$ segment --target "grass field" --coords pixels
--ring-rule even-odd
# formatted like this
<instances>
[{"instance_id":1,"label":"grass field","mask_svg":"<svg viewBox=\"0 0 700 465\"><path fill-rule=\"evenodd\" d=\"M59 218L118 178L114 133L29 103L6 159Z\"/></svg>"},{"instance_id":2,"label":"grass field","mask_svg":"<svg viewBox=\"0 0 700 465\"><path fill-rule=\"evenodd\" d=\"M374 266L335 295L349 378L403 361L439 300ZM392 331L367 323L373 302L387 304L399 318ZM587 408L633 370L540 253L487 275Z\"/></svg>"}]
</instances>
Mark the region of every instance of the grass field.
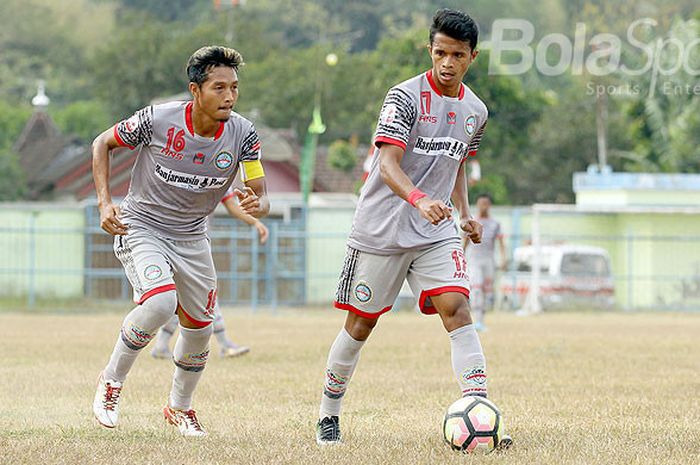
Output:
<instances>
[{"instance_id":1,"label":"grass field","mask_svg":"<svg viewBox=\"0 0 700 465\"><path fill-rule=\"evenodd\" d=\"M322 449L315 445L314 431L326 354L344 318L344 311L287 311L271 314L225 313L236 340L252 345L251 355L227 361L213 355L195 397L195 407L211 436L199 441L186 441L162 420L161 409L168 393L173 365L141 355L128 379L123 393L121 424L115 431L101 428L92 420L91 405L96 378L107 359L123 315L114 313L64 315L0 313L0 460L2 464L352 464L700 464L700 314L626 314L564 313L522 318L500 313L489 318L489 331L481 336L488 362L490 398L501 407L516 446L505 453L474 457L454 453L441 441L440 428L444 409L460 395L451 370L448 339L437 318L405 313L385 316L362 353L358 369L346 396L342 421L345 444Z\"/></svg>"}]
</instances>

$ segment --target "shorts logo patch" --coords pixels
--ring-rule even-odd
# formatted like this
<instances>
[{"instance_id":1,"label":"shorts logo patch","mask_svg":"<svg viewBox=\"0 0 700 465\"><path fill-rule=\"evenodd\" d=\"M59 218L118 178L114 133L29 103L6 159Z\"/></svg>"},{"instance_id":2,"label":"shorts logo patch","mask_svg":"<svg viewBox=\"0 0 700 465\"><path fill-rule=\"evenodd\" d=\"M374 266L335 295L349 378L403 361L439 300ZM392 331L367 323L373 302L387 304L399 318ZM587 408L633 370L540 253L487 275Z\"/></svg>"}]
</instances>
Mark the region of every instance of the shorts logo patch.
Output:
<instances>
[{"instance_id":1,"label":"shorts logo patch","mask_svg":"<svg viewBox=\"0 0 700 465\"><path fill-rule=\"evenodd\" d=\"M362 303L368 303L372 298L372 291L368 284L364 282L359 282L354 289L354 293L357 300Z\"/></svg>"},{"instance_id":2,"label":"shorts logo patch","mask_svg":"<svg viewBox=\"0 0 700 465\"><path fill-rule=\"evenodd\" d=\"M144 277L148 280L152 281L157 279L161 277L162 275L162 269L157 265L153 264L148 266L147 266L144 271Z\"/></svg>"},{"instance_id":3,"label":"shorts logo patch","mask_svg":"<svg viewBox=\"0 0 700 465\"><path fill-rule=\"evenodd\" d=\"M226 170L232 166L233 162L233 157L231 153L223 151L216 155L215 161L215 165L217 169L222 170Z\"/></svg>"},{"instance_id":4,"label":"shorts logo patch","mask_svg":"<svg viewBox=\"0 0 700 465\"><path fill-rule=\"evenodd\" d=\"M477 120L475 114L471 114L465 120L464 125L465 133L469 136L471 136L475 134L477 124Z\"/></svg>"},{"instance_id":5,"label":"shorts logo patch","mask_svg":"<svg viewBox=\"0 0 700 465\"><path fill-rule=\"evenodd\" d=\"M466 371L462 374L462 378L465 384L472 386L476 386L480 387L486 385L486 374L484 366L478 365Z\"/></svg>"}]
</instances>

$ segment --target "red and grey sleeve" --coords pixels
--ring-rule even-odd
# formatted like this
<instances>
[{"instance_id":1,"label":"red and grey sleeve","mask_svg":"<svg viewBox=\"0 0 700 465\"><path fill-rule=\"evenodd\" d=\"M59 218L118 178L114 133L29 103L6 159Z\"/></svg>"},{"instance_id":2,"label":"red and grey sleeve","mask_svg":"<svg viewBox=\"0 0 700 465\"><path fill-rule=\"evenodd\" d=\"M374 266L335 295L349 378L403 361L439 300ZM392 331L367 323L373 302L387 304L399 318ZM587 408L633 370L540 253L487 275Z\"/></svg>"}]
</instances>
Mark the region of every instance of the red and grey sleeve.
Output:
<instances>
[{"instance_id":1,"label":"red and grey sleeve","mask_svg":"<svg viewBox=\"0 0 700 465\"><path fill-rule=\"evenodd\" d=\"M479 148L482 137L484 133L487 122L488 121L484 121L484 122L477 131L472 138L469 143L467 152L467 156L476 156L477 152Z\"/></svg>"},{"instance_id":2,"label":"red and grey sleeve","mask_svg":"<svg viewBox=\"0 0 700 465\"><path fill-rule=\"evenodd\" d=\"M114 126L114 137L119 145L125 147L132 149L139 145L148 145L151 141L153 133L153 106L148 106L136 112L129 118L121 121Z\"/></svg>"},{"instance_id":3,"label":"red and grey sleeve","mask_svg":"<svg viewBox=\"0 0 700 465\"><path fill-rule=\"evenodd\" d=\"M221 203L223 203L229 199L233 197L235 197L234 189L231 187L229 187L229 188L221 200Z\"/></svg>"},{"instance_id":4,"label":"red and grey sleeve","mask_svg":"<svg viewBox=\"0 0 700 465\"><path fill-rule=\"evenodd\" d=\"M243 139L241 143L241 151L239 161L253 161L261 159L261 145L259 137L253 125L251 126L249 131Z\"/></svg>"},{"instance_id":5,"label":"red and grey sleeve","mask_svg":"<svg viewBox=\"0 0 700 465\"><path fill-rule=\"evenodd\" d=\"M384 101L375 132L374 144L378 147L385 143L395 145L405 149L409 139L411 130L415 122L417 114L416 105L415 101L409 93L403 89L399 88L394 88L389 91Z\"/></svg>"}]
</instances>

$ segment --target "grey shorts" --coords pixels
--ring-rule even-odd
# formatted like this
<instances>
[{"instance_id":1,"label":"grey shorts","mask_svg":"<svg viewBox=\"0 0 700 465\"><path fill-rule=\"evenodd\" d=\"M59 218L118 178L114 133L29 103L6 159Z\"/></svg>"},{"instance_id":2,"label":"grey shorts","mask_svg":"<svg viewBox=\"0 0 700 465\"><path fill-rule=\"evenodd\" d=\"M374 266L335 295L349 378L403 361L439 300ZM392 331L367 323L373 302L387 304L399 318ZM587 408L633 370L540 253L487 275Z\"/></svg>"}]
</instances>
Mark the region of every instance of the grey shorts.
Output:
<instances>
[{"instance_id":1,"label":"grey shorts","mask_svg":"<svg viewBox=\"0 0 700 465\"><path fill-rule=\"evenodd\" d=\"M114 252L122 264L133 289L134 301L139 305L155 294L176 289L179 308L187 319L196 326L204 327L213 321L215 312L217 279L208 238L189 241L176 241L163 238L143 229L131 228L126 236L114 236Z\"/></svg>"},{"instance_id":2,"label":"grey shorts","mask_svg":"<svg viewBox=\"0 0 700 465\"><path fill-rule=\"evenodd\" d=\"M429 297L449 292L457 292L469 297L469 286L466 263L459 240L441 242L427 249L414 250L392 255L379 255L363 252L348 246L334 304L336 308L347 310L367 318L375 318L391 309L405 278L417 299L420 310L425 314L433 314L437 312Z\"/></svg>"}]
</instances>

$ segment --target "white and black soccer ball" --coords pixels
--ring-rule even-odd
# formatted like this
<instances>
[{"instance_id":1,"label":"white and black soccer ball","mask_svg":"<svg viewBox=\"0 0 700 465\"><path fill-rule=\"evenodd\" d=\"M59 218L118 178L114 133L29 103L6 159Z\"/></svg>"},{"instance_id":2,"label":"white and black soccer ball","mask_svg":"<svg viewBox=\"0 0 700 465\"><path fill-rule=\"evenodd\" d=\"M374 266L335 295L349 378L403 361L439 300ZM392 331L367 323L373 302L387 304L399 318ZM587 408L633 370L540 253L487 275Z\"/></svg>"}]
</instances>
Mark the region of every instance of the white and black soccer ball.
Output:
<instances>
[{"instance_id":1,"label":"white and black soccer ball","mask_svg":"<svg viewBox=\"0 0 700 465\"><path fill-rule=\"evenodd\" d=\"M487 453L493 451L498 445L503 436L505 430L501 412L495 404L486 398L478 396L467 396L456 401L448 408L444 418L443 427L443 437L452 449L467 453L480 452Z\"/></svg>"}]
</instances>

